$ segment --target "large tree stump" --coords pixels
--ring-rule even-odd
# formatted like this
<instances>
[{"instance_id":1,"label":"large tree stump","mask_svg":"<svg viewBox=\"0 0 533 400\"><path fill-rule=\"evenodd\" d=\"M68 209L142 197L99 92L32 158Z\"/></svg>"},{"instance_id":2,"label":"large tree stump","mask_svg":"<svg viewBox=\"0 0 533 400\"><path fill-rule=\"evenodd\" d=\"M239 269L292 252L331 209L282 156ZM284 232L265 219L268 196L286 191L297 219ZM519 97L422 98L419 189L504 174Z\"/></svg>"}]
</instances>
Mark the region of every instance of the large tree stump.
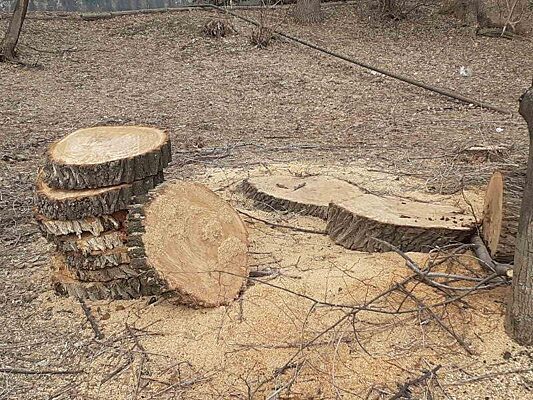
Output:
<instances>
[{"instance_id":1,"label":"large tree stump","mask_svg":"<svg viewBox=\"0 0 533 400\"><path fill-rule=\"evenodd\" d=\"M43 169L44 179L50 187L61 189L75 189L98 188L117 185L142 180L150 176L154 176L161 172L171 160L171 148L168 134L160 130L146 127L128 126L105 126L78 130L74 132L50 146L46 163Z\"/></svg>"},{"instance_id":2,"label":"large tree stump","mask_svg":"<svg viewBox=\"0 0 533 400\"><path fill-rule=\"evenodd\" d=\"M482 229L482 237L493 259L499 262L506 263L512 263L514 258L516 238L518 230L518 226L521 202L525 186L526 176L525 171L496 171L492 176L489 182L485 196Z\"/></svg>"},{"instance_id":3,"label":"large tree stump","mask_svg":"<svg viewBox=\"0 0 533 400\"><path fill-rule=\"evenodd\" d=\"M366 194L347 201L330 204L327 226L328 235L338 244L349 249L372 252L390 250L387 246L374 240L376 238L386 241L403 251L427 252L436 246L443 245L453 242L462 242L470 238L476 225L473 217L463 214L461 210L451 206L425 203L387 197L380 197L370 194Z\"/></svg>"},{"instance_id":4,"label":"large tree stump","mask_svg":"<svg viewBox=\"0 0 533 400\"><path fill-rule=\"evenodd\" d=\"M295 212L305 215L311 215L326 220L330 201L341 201L362 195L364 192L353 184L335 178L324 176L311 176L302 178L293 176L276 175L250 178L242 182L240 186L245 195L255 200L256 206L267 211L275 210Z\"/></svg>"},{"instance_id":5,"label":"large tree stump","mask_svg":"<svg viewBox=\"0 0 533 400\"><path fill-rule=\"evenodd\" d=\"M35 200L37 212L46 218L60 220L79 220L84 218L111 214L117 211L124 210L130 205L134 196L147 193L151 189L163 181L162 171L156 175L145 177L144 179L128 183L100 188L92 189L68 190L51 188L45 181L42 175L38 177L35 194Z\"/></svg>"},{"instance_id":6,"label":"large tree stump","mask_svg":"<svg viewBox=\"0 0 533 400\"><path fill-rule=\"evenodd\" d=\"M245 285L248 269L247 250L248 242L246 229L240 217L228 203L204 186L199 184L184 182L176 182L162 186L150 194L150 200L144 204L132 205L127 223L129 235L136 238L127 242L133 268L147 266L154 269L157 275L165 284L165 289L175 292L181 302L195 306L213 307L228 303L236 298Z\"/></svg>"}]
</instances>

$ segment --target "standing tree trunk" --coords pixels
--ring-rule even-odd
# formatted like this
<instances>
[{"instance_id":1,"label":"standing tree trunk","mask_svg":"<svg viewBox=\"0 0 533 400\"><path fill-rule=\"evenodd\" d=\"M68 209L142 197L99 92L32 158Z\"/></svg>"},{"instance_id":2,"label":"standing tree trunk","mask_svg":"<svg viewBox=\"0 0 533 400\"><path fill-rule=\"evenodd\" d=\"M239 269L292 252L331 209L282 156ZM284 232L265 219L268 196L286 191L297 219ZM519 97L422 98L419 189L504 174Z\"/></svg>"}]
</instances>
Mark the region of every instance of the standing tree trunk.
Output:
<instances>
[{"instance_id":1,"label":"standing tree trunk","mask_svg":"<svg viewBox=\"0 0 533 400\"><path fill-rule=\"evenodd\" d=\"M293 15L296 21L302 23L314 23L322 21L323 17L322 13L321 8L320 0L297 0L296 6L294 10Z\"/></svg>"},{"instance_id":2,"label":"standing tree trunk","mask_svg":"<svg viewBox=\"0 0 533 400\"><path fill-rule=\"evenodd\" d=\"M2 43L2 48L0 54L0 60L16 61L17 59L15 52L15 49L18 42L23 23L25 19L29 2L29 0L18 0L7 30L6 34Z\"/></svg>"},{"instance_id":3,"label":"standing tree trunk","mask_svg":"<svg viewBox=\"0 0 533 400\"><path fill-rule=\"evenodd\" d=\"M510 336L520 344L525 345L533 345L533 86L521 97L519 111L526 121L528 125L530 145L525 187L521 207L515 253L513 273L512 295L507 312L507 319L506 328Z\"/></svg>"}]
</instances>

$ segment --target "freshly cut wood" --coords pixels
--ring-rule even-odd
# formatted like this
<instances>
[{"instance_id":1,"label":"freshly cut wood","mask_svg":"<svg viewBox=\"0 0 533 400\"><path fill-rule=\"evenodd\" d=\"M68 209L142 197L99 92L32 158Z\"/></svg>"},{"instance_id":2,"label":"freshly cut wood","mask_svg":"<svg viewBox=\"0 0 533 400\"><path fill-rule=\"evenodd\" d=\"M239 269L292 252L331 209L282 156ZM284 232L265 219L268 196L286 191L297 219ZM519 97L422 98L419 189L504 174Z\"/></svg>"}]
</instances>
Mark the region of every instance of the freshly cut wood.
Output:
<instances>
[{"instance_id":1,"label":"freshly cut wood","mask_svg":"<svg viewBox=\"0 0 533 400\"><path fill-rule=\"evenodd\" d=\"M110 250L106 250L95 254L95 253L89 255L76 252L65 253L66 259L66 264L78 270L98 270L108 268L122 264L128 264L130 260L127 249L124 247Z\"/></svg>"},{"instance_id":2,"label":"freshly cut wood","mask_svg":"<svg viewBox=\"0 0 533 400\"><path fill-rule=\"evenodd\" d=\"M451 206L426 203L388 197L380 197L370 194L366 194L347 201L336 203L331 203L326 230L334 242L346 248L355 250L373 252L390 250L384 245L374 240L376 238L386 241L404 251L427 252L436 246L443 245L453 242L462 242L469 239L475 227L475 221L473 217L463 214L461 210Z\"/></svg>"},{"instance_id":3,"label":"freshly cut wood","mask_svg":"<svg viewBox=\"0 0 533 400\"><path fill-rule=\"evenodd\" d=\"M98 236L95 236L89 233L85 233L80 236L76 235L56 236L48 235L57 246L58 250L62 252L75 252L80 253L85 256L108 250L120 248L125 248L126 239L126 233L122 231L112 231L104 232Z\"/></svg>"},{"instance_id":4,"label":"freshly cut wood","mask_svg":"<svg viewBox=\"0 0 533 400\"><path fill-rule=\"evenodd\" d=\"M74 132L50 146L46 163L43 169L44 180L51 188L66 189L75 189L98 188L123 184L145 179L150 176L156 175L166 167L171 160L171 146L168 134L160 130L154 128L134 126L104 126L82 129Z\"/></svg>"},{"instance_id":5,"label":"freshly cut wood","mask_svg":"<svg viewBox=\"0 0 533 400\"><path fill-rule=\"evenodd\" d=\"M165 283L165 288L175 293L181 302L194 306L213 307L229 303L237 297L247 280L248 266L248 240L245 226L237 213L228 203L203 185L186 182L174 182L162 186L150 194L151 200L144 205L132 205L127 223L136 229L128 229L132 237L136 230L144 231L143 235L137 235L136 240L129 249L132 259L131 264L134 269L149 265Z\"/></svg>"},{"instance_id":6,"label":"freshly cut wood","mask_svg":"<svg viewBox=\"0 0 533 400\"><path fill-rule=\"evenodd\" d=\"M127 215L127 211L123 210L114 213L110 215L104 215L97 217L87 217L83 219L75 220L59 220L49 219L39 213L35 213L35 218L42 232L46 235L61 236L74 234L80 237L83 233L87 232L94 236L99 236L102 232L112 230L118 230L122 227Z\"/></svg>"},{"instance_id":7,"label":"freshly cut wood","mask_svg":"<svg viewBox=\"0 0 533 400\"><path fill-rule=\"evenodd\" d=\"M245 195L255 200L258 207L267 210L277 210L295 212L306 215L310 215L324 219L327 219L329 203L333 201L339 202L363 195L363 191L356 186L345 181L326 176L318 176L300 177L281 175L248 178L240 186Z\"/></svg>"},{"instance_id":8,"label":"freshly cut wood","mask_svg":"<svg viewBox=\"0 0 533 400\"><path fill-rule=\"evenodd\" d=\"M64 220L77 220L89 217L111 214L117 211L124 210L132 203L132 198L137 195L146 193L164 180L161 172L156 175L147 177L141 180L119 185L95 189L71 190L55 189L50 187L44 180L42 174L38 177L35 194L35 202L38 213L49 219Z\"/></svg>"},{"instance_id":9,"label":"freshly cut wood","mask_svg":"<svg viewBox=\"0 0 533 400\"><path fill-rule=\"evenodd\" d=\"M525 171L495 171L491 178L486 192L484 204L484 213L482 227L482 237L494 260L504 263L512 263L514 258L515 248L515 243L518 230L518 226L521 203L526 181L526 175Z\"/></svg>"}]
</instances>

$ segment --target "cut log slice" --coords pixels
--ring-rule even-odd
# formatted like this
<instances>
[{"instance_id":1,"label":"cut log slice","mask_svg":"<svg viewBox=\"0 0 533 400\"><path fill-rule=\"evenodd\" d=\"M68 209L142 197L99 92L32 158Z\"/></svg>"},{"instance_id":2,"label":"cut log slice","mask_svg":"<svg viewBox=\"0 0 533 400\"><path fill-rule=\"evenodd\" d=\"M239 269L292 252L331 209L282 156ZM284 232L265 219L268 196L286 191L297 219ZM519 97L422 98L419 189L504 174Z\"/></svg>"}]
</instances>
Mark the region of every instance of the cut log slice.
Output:
<instances>
[{"instance_id":1,"label":"cut log slice","mask_svg":"<svg viewBox=\"0 0 533 400\"><path fill-rule=\"evenodd\" d=\"M128 126L106 126L83 129L74 132L50 146L46 163L43 169L44 180L50 187L60 189L77 189L98 188L108 186L113 186L145 179L147 177L156 175L166 167L171 160L171 146L168 134L160 130L148 127Z\"/></svg>"},{"instance_id":2,"label":"cut log slice","mask_svg":"<svg viewBox=\"0 0 533 400\"><path fill-rule=\"evenodd\" d=\"M65 253L72 252L80 253L84 256L94 254L108 250L123 248L125 249L126 237L126 233L122 231L109 231L101 233L98 237L88 233L83 234L79 236L77 235L56 236L48 235L57 246L58 250Z\"/></svg>"},{"instance_id":3,"label":"cut log slice","mask_svg":"<svg viewBox=\"0 0 533 400\"><path fill-rule=\"evenodd\" d=\"M327 225L327 232L334 242L348 249L371 252L390 251L388 247L374 240L376 238L386 241L403 251L427 252L436 246L444 245L453 242L462 242L470 238L475 227L475 221L473 217L462 214L461 210L451 206L425 203L387 197L379 197L371 194L367 194L348 201L330 204L330 208Z\"/></svg>"},{"instance_id":4,"label":"cut log slice","mask_svg":"<svg viewBox=\"0 0 533 400\"><path fill-rule=\"evenodd\" d=\"M244 181L240 187L244 194L255 200L257 207L268 211L275 210L295 212L306 215L327 219L329 203L333 201L341 202L365 194L362 190L352 184L335 178L324 176L312 176L303 178L292 176L270 176L250 178Z\"/></svg>"},{"instance_id":5,"label":"cut log slice","mask_svg":"<svg viewBox=\"0 0 533 400\"><path fill-rule=\"evenodd\" d=\"M515 246L515 242L518 230L518 226L521 203L526 181L526 176L525 171L501 172L497 171L492 175L486 192L484 204L484 212L482 228L482 237L493 259L499 262L506 263L512 263L514 258Z\"/></svg>"},{"instance_id":6,"label":"cut log slice","mask_svg":"<svg viewBox=\"0 0 533 400\"><path fill-rule=\"evenodd\" d=\"M130 258L127 249L124 247L110 250L106 250L98 253L94 253L89 255L76 252L65 253L65 261L68 266L78 270L99 270L117 266L121 264L130 264Z\"/></svg>"},{"instance_id":7,"label":"cut log slice","mask_svg":"<svg viewBox=\"0 0 533 400\"><path fill-rule=\"evenodd\" d=\"M128 264L122 264L109 268L94 270L87 270L74 268L67 264L65 255L57 253L53 257L52 268L53 272L61 274L66 277L84 282L108 282L121 279L138 278L143 275L143 271L136 271Z\"/></svg>"},{"instance_id":8,"label":"cut log slice","mask_svg":"<svg viewBox=\"0 0 533 400\"><path fill-rule=\"evenodd\" d=\"M103 232L113 230L118 230L122 228L128 212L124 210L108 215L104 215L97 217L89 217L77 220L56 220L47 218L41 214L35 212L35 218L41 230L46 236L50 235L57 236L71 235L73 234L79 236L87 232L94 236L99 236Z\"/></svg>"},{"instance_id":9,"label":"cut log slice","mask_svg":"<svg viewBox=\"0 0 533 400\"><path fill-rule=\"evenodd\" d=\"M248 243L246 228L239 216L228 203L203 185L186 182L176 182L162 186L151 195L151 199L139 213L140 205L132 206L127 224L143 225L144 234L137 236L129 251L132 256L136 253L136 258L132 258L132 266L136 269L147 263L165 283L165 287L176 294L179 301L192 306L213 307L229 303L237 297L247 281L248 265L247 251Z\"/></svg>"},{"instance_id":10,"label":"cut log slice","mask_svg":"<svg viewBox=\"0 0 533 400\"><path fill-rule=\"evenodd\" d=\"M137 195L145 193L163 181L163 173L145 178L141 180L130 183L96 189L72 190L54 189L47 185L41 176L39 176L36 187L35 198L36 207L38 213L49 219L62 220L77 220L89 217L99 216L113 213L117 211L124 210L132 203L132 198Z\"/></svg>"}]
</instances>

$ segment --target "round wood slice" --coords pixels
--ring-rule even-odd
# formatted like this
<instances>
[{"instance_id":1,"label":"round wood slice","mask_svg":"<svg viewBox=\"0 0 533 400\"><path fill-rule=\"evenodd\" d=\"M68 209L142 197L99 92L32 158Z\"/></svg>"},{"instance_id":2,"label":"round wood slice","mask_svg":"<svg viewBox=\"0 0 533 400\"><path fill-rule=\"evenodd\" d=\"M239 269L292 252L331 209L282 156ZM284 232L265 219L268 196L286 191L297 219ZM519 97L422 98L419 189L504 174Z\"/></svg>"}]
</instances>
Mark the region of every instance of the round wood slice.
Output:
<instances>
[{"instance_id":1,"label":"round wood slice","mask_svg":"<svg viewBox=\"0 0 533 400\"><path fill-rule=\"evenodd\" d=\"M36 186L35 197L36 208L38 213L49 219L62 220L79 220L87 217L104 215L113 213L120 210L125 210L132 201L133 196L145 193L163 181L163 176L161 172L158 175L150 176L141 180L124 184L95 189L72 190L56 189L52 188L46 184L41 174L38 178Z\"/></svg>"},{"instance_id":2,"label":"round wood slice","mask_svg":"<svg viewBox=\"0 0 533 400\"><path fill-rule=\"evenodd\" d=\"M82 129L74 132L50 146L47 156L47 161L43 169L44 179L50 187L61 189L76 189L97 188L128 183L144 179L149 176L157 175L171 160L171 146L168 134L155 128L132 126L105 126Z\"/></svg>"},{"instance_id":3,"label":"round wood slice","mask_svg":"<svg viewBox=\"0 0 533 400\"><path fill-rule=\"evenodd\" d=\"M84 254L76 252L65 253L65 263L71 267L78 270L99 270L116 266L130 263L130 258L126 247L122 247L91 254Z\"/></svg>"},{"instance_id":4,"label":"round wood slice","mask_svg":"<svg viewBox=\"0 0 533 400\"><path fill-rule=\"evenodd\" d=\"M484 212L482 228L482 237L493 259L499 262L506 263L512 263L514 258L516 235L517 237L520 210L523 192L525 187L526 176L525 171L497 171L492 175L486 192L484 204Z\"/></svg>"},{"instance_id":5,"label":"round wood slice","mask_svg":"<svg viewBox=\"0 0 533 400\"><path fill-rule=\"evenodd\" d=\"M95 236L89 233L85 233L80 236L76 235L56 236L48 235L57 246L58 250L62 252L75 252L80 253L85 256L86 255L96 254L103 251L121 248L125 248L126 239L126 232L111 230L113 231L102 232L99 236Z\"/></svg>"},{"instance_id":6,"label":"round wood slice","mask_svg":"<svg viewBox=\"0 0 533 400\"><path fill-rule=\"evenodd\" d=\"M126 279L118 279L106 282L82 282L55 271L52 275L52 283L54 290L60 295L83 299L95 300L106 300L110 299L117 300L126 300L139 298L143 296L147 296L156 295L161 293L160 289L161 287L154 278L140 277L134 277Z\"/></svg>"},{"instance_id":7,"label":"round wood slice","mask_svg":"<svg viewBox=\"0 0 533 400\"><path fill-rule=\"evenodd\" d=\"M134 269L139 268L146 264L153 268L169 290L175 293L181 302L192 306L213 307L229 303L237 297L246 282L248 270L248 259L247 254L248 242L246 228L239 216L228 203L203 185L186 182L174 182L160 187L151 194L151 200L144 205L133 205L127 223L136 227L129 230L131 235L138 233L134 246L129 248ZM134 250L139 256L134 258Z\"/></svg>"},{"instance_id":8,"label":"round wood slice","mask_svg":"<svg viewBox=\"0 0 533 400\"><path fill-rule=\"evenodd\" d=\"M53 256L52 267L52 271L55 273L59 273L66 277L83 282L107 282L122 279L126 279L134 277L138 278L143 275L141 271L136 271L128 264L122 264L112 267L95 270L87 270L75 268L67 264L65 255L57 253Z\"/></svg>"},{"instance_id":9,"label":"round wood slice","mask_svg":"<svg viewBox=\"0 0 533 400\"><path fill-rule=\"evenodd\" d=\"M320 218L327 219L329 203L333 201L341 202L348 199L362 195L364 192L353 184L335 178L324 176L299 177L278 175L279 176L270 176L250 178L244 181L240 187L247 196L255 200L258 207L268 211L273 209L277 210L295 212Z\"/></svg>"},{"instance_id":10,"label":"round wood slice","mask_svg":"<svg viewBox=\"0 0 533 400\"><path fill-rule=\"evenodd\" d=\"M475 227L475 221L473 217L462 214L460 209L450 206L425 203L387 197L380 197L370 194L366 194L351 200L339 203L331 203L327 225L327 232L334 242L349 249L372 252L381 251L391 251L388 247L374 240L376 238L386 241L404 251L427 252L436 246L444 245L453 242L462 242L470 238Z\"/></svg>"},{"instance_id":11,"label":"round wood slice","mask_svg":"<svg viewBox=\"0 0 533 400\"><path fill-rule=\"evenodd\" d=\"M123 210L109 215L104 215L97 217L88 217L78 220L58 220L50 219L36 212L34 215L40 229L46 235L61 236L73 234L79 236L87 232L94 236L98 236L103 232L111 230L118 230L122 227L127 215L127 211Z\"/></svg>"}]
</instances>

